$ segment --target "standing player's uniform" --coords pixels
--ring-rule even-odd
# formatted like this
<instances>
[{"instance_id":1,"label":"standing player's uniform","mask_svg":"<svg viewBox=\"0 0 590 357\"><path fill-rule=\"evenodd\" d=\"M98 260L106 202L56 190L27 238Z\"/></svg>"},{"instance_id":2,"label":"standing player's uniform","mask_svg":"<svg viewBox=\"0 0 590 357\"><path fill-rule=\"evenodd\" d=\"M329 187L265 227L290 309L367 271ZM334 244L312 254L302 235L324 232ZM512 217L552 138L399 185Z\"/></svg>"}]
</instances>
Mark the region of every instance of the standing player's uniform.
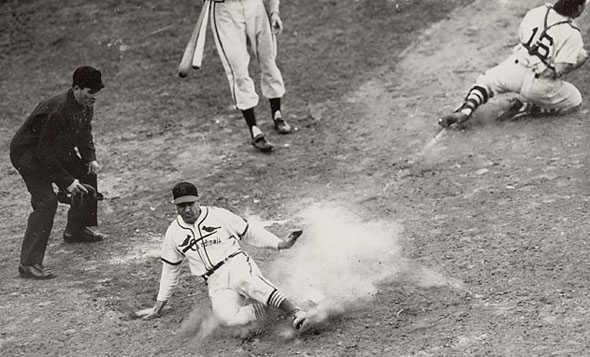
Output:
<instances>
[{"instance_id":1,"label":"standing player's uniform","mask_svg":"<svg viewBox=\"0 0 590 357\"><path fill-rule=\"evenodd\" d=\"M274 285L264 278L257 265L240 247L239 240L243 239L254 246L278 249L280 239L266 230L250 226L247 221L225 209L204 206L195 224L188 224L178 215L167 230L161 250L161 258L164 262L157 301L167 301L178 282L181 262L186 259L193 275L203 277L206 281L213 312L223 325L242 325L265 315L267 305L279 308L285 297Z\"/></svg>"},{"instance_id":2,"label":"standing player's uniform","mask_svg":"<svg viewBox=\"0 0 590 357\"><path fill-rule=\"evenodd\" d=\"M277 49L275 36L272 31L268 17L270 13L279 12L279 0L270 0L268 14L262 0L226 0L222 2L213 1L211 15L211 26L216 46L229 82L234 103L239 110L245 110L257 106L259 97L256 93L254 83L249 74L248 68L250 59L247 46L249 45L260 66L261 76L261 88L263 96L267 98L281 98L285 93L284 82L280 71L275 62Z\"/></svg>"},{"instance_id":3,"label":"standing player's uniform","mask_svg":"<svg viewBox=\"0 0 590 357\"><path fill-rule=\"evenodd\" d=\"M439 124L446 126L467 120L476 108L495 95L510 92L519 94L524 100L515 99L509 110L497 118L501 120L509 118L514 119L529 114L554 113L565 112L579 106L582 102L582 97L578 89L570 83L562 80L556 73L555 63L577 65L580 57L584 53L582 36L572 18L556 12L550 3L531 10L526 14L519 27L519 43L514 49L513 54L500 64L488 70L477 78L475 85L469 91L462 106L454 113L439 119Z\"/></svg>"},{"instance_id":4,"label":"standing player's uniform","mask_svg":"<svg viewBox=\"0 0 590 357\"><path fill-rule=\"evenodd\" d=\"M268 152L273 149L273 145L267 141L263 133L258 127L254 109L258 104L259 98L256 92L254 83L249 74L250 51L259 65L261 73L261 88L263 96L269 99L272 118L275 128L279 134L288 134L292 132L292 128L281 116L281 99L285 93L285 87L281 73L276 63L277 46L275 34L273 27L278 31L282 30L282 22L279 16L279 0L268 0L268 13L263 0L213 0L211 12L211 27L217 50L225 71L230 87L234 106L242 112L250 131L253 145L262 152Z\"/></svg>"}]
</instances>

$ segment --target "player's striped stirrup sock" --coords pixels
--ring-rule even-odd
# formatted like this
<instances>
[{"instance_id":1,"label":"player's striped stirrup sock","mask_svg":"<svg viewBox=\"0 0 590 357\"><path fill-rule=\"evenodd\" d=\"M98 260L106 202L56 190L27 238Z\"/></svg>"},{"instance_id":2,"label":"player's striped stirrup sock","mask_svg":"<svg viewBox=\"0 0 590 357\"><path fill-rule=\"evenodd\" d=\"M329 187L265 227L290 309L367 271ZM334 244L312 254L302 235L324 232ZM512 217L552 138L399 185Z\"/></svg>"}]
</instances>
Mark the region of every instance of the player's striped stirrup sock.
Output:
<instances>
[{"instance_id":1,"label":"player's striped stirrup sock","mask_svg":"<svg viewBox=\"0 0 590 357\"><path fill-rule=\"evenodd\" d=\"M459 111L460 111L468 116L470 116L480 105L484 104L489 100L489 96L485 88L478 86L473 86L470 90L465 98L464 102L462 106Z\"/></svg>"},{"instance_id":2,"label":"player's striped stirrup sock","mask_svg":"<svg viewBox=\"0 0 590 357\"><path fill-rule=\"evenodd\" d=\"M267 309L266 308L263 304L257 303L256 303L252 305L253 307L256 318L257 319L261 319L265 317L267 313Z\"/></svg>"},{"instance_id":3,"label":"player's striped stirrup sock","mask_svg":"<svg viewBox=\"0 0 590 357\"><path fill-rule=\"evenodd\" d=\"M267 302L267 305L272 307L279 308L280 310L282 302L286 301L286 297L279 291L276 288L270 295Z\"/></svg>"}]
</instances>

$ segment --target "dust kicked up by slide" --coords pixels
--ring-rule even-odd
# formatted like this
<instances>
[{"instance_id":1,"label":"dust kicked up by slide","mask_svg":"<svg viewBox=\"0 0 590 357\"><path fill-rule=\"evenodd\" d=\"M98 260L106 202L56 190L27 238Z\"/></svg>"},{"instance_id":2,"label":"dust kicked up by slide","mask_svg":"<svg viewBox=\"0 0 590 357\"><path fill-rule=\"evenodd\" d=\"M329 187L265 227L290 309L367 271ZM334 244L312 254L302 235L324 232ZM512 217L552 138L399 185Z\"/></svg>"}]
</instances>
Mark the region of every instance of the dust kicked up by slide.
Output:
<instances>
[{"instance_id":1,"label":"dust kicked up by slide","mask_svg":"<svg viewBox=\"0 0 590 357\"><path fill-rule=\"evenodd\" d=\"M321 322L332 316L360 307L372 300L378 289L377 284L390 279L403 270L404 260L400 258L401 250L398 241L402 228L393 222L364 221L343 208L334 205L326 206L317 205L300 213L300 218L304 224L304 234L293 248L285 252L283 257L276 259L269 271L282 273L274 280L287 295L296 297L301 306L310 312L312 322Z\"/></svg>"}]
</instances>

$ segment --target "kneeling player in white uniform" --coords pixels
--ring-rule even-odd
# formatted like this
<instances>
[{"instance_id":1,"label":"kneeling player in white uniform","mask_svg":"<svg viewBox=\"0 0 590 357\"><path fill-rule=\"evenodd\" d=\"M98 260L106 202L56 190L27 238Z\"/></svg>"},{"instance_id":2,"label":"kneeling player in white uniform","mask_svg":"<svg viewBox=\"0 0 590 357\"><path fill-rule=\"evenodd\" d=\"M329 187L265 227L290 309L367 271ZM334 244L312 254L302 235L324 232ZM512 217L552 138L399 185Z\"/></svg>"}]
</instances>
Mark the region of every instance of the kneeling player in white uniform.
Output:
<instances>
[{"instance_id":1,"label":"kneeling player in white uniform","mask_svg":"<svg viewBox=\"0 0 590 357\"><path fill-rule=\"evenodd\" d=\"M163 265L158 296L154 308L136 312L137 316L148 318L158 316L179 282L180 264L186 258L193 275L203 277L207 284L212 310L219 323L225 326L243 325L264 317L268 306L282 310L293 319L293 327L298 329L306 326L307 314L291 302L270 282L265 278L252 258L240 248L239 241L243 239L254 246L272 248L280 250L292 247L302 231L294 231L283 241L263 228L252 225L242 218L223 208L199 205L197 189L192 183L182 182L173 187L173 195L178 214L167 230L161 250L161 258Z\"/></svg>"},{"instance_id":2,"label":"kneeling player in white uniform","mask_svg":"<svg viewBox=\"0 0 590 357\"><path fill-rule=\"evenodd\" d=\"M582 36L573 19L581 16L586 4L586 0L559 0L554 5L548 4L532 9L526 14L519 27L520 44L515 47L514 53L503 62L487 71L477 78L475 85L470 89L462 105L453 113L441 117L438 121L443 128L455 124L461 124L468 120L474 111L496 94L507 93L518 93L520 98L514 98L508 110L499 116L498 120L514 120L527 115L565 114L581 106L582 97L578 89L570 83L562 80L562 76L575 70L584 64L588 58L588 52L584 50Z\"/></svg>"}]
</instances>

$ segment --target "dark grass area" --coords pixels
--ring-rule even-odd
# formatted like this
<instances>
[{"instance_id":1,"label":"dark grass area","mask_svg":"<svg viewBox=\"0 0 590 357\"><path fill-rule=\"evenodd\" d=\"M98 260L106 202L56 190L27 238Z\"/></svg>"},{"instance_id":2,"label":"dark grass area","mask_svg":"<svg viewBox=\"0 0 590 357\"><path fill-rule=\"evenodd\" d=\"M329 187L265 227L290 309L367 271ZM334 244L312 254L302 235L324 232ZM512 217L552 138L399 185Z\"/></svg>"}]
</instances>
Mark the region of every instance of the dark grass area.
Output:
<instances>
[{"instance_id":1,"label":"dark grass area","mask_svg":"<svg viewBox=\"0 0 590 357\"><path fill-rule=\"evenodd\" d=\"M176 69L199 9L193 2L162 1L107 1L96 3L69 1L13 1L2 4L3 18L7 25L6 32L2 34L0 66L1 78L0 87L4 93L3 109L4 123L12 127L21 122L38 100L69 85L71 71L78 65L87 64L97 66L103 71L107 88L102 94L99 111L105 122L116 119L119 124L131 131L138 125L161 131L172 125L199 125L216 113L230 111L229 89L209 33L203 69L182 80L176 76ZM367 79L366 74L374 67L395 64L391 54L400 51L413 39L407 34L443 17L452 9L471 1L465 0L400 1L397 12L395 2L382 0L364 1L324 1L305 0L296 2L284 2L281 9L286 31L279 37L279 63L286 81L288 93L285 102L292 115L303 115L306 103L318 103L337 98ZM253 76L257 75L257 67L252 65ZM107 127L96 126L99 131Z\"/></svg>"}]
</instances>

